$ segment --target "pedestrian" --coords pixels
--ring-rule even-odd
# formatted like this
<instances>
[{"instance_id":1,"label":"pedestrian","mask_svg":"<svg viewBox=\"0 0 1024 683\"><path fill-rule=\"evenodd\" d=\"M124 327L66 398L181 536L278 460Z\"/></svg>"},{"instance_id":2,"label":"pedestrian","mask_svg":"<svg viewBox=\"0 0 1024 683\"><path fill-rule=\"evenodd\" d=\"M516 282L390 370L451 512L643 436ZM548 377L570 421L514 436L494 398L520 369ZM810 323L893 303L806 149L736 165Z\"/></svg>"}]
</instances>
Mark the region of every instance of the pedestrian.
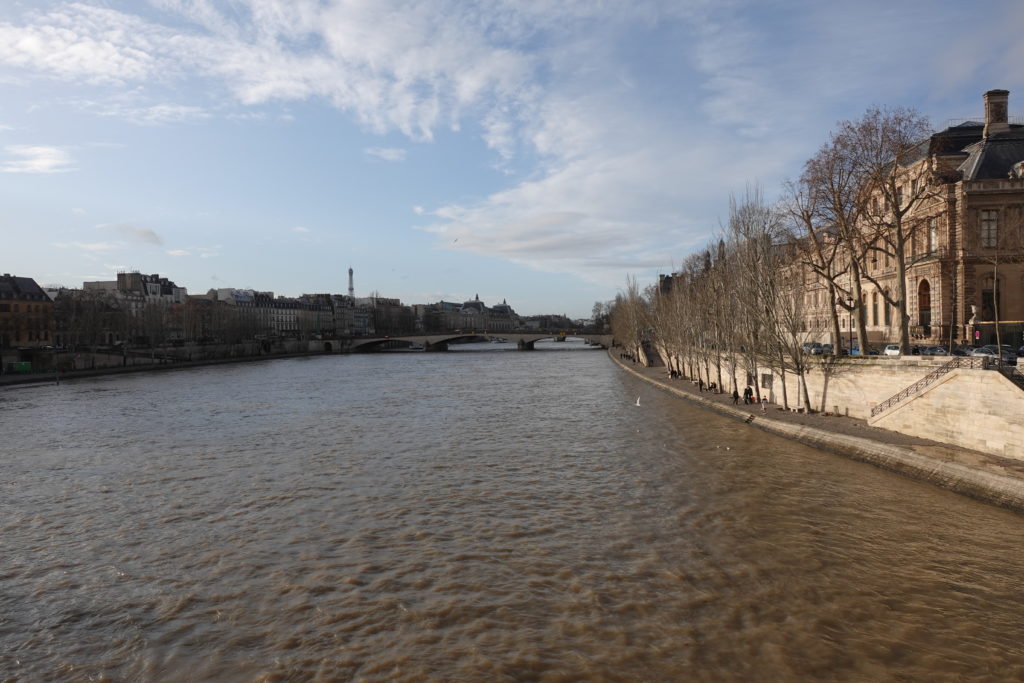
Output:
<instances>
[{"instance_id":1,"label":"pedestrian","mask_svg":"<svg viewBox=\"0 0 1024 683\"><path fill-rule=\"evenodd\" d=\"M766 412L767 408L768 399L766 395L761 397L761 402L762 412Z\"/></svg>"},{"instance_id":2,"label":"pedestrian","mask_svg":"<svg viewBox=\"0 0 1024 683\"><path fill-rule=\"evenodd\" d=\"M698 387L700 392L704 392L704 384L702 379L698 379Z\"/></svg>"},{"instance_id":3,"label":"pedestrian","mask_svg":"<svg viewBox=\"0 0 1024 683\"><path fill-rule=\"evenodd\" d=\"M733 390L732 395L734 405L738 405L738 403L740 396L738 390L734 388L734 392Z\"/></svg>"}]
</instances>

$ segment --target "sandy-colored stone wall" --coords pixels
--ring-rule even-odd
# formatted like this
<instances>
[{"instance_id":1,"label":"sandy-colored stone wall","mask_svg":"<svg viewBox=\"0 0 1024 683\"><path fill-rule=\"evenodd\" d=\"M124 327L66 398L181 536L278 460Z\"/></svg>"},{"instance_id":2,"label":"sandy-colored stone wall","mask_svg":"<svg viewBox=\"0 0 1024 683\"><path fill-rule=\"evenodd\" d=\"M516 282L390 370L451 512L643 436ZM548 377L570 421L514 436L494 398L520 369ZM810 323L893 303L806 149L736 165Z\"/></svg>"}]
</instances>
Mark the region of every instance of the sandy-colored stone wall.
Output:
<instances>
[{"instance_id":1,"label":"sandy-colored stone wall","mask_svg":"<svg viewBox=\"0 0 1024 683\"><path fill-rule=\"evenodd\" d=\"M868 421L875 426L952 445L1001 456L1024 460L1024 391L994 370L961 368L951 371L917 394L875 417L871 415L873 408L920 380L949 361L949 357L889 357L841 358L835 359L813 358L813 366L806 376L808 394L812 410L843 415ZM760 368L756 379L763 393L774 404L783 405L783 376L766 368ZM785 378L787 404L792 410L800 406L798 377L788 372ZM741 394L747 375L746 368L738 367L736 373ZM729 365L723 363L723 378L731 377ZM723 389L732 391L731 380L725 379Z\"/></svg>"},{"instance_id":2,"label":"sandy-colored stone wall","mask_svg":"<svg viewBox=\"0 0 1024 683\"><path fill-rule=\"evenodd\" d=\"M871 421L876 426L905 433L917 435L979 451L1024 460L1024 392L996 371L957 369L928 387L912 400L902 402Z\"/></svg>"},{"instance_id":3,"label":"sandy-colored stone wall","mask_svg":"<svg viewBox=\"0 0 1024 683\"><path fill-rule=\"evenodd\" d=\"M871 415L872 408L926 376L949 360L948 358L880 358L839 360L831 367L819 366L807 374L808 393L813 411L833 412L870 421L875 426L996 455L1024 459L1024 392L996 371L977 369L959 369L951 371L916 395L875 418ZM786 377L789 406L798 406L798 382L795 374ZM781 404L781 378L775 373L769 398L772 402Z\"/></svg>"}]
</instances>

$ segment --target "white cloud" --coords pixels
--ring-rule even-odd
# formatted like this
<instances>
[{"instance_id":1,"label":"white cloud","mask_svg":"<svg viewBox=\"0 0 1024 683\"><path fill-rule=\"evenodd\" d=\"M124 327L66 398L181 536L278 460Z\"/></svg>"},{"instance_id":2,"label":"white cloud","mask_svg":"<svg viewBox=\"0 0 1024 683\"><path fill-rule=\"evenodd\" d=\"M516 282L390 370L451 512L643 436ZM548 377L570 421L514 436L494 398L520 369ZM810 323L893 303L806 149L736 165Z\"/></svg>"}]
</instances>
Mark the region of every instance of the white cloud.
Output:
<instances>
[{"instance_id":1,"label":"white cloud","mask_svg":"<svg viewBox=\"0 0 1024 683\"><path fill-rule=\"evenodd\" d=\"M28 79L38 76L102 84L101 94L77 102L89 111L146 125L203 121L218 113L232 119L293 118L271 107L310 100L326 102L377 133L399 131L412 140L431 140L442 130L473 130L493 152L496 166L520 180L486 197L412 208L417 215L430 215L439 246L494 256L539 268L620 281L623 267L657 268L710 236L730 192L751 181L776 182L823 140L839 105L852 117L865 105L899 96L910 86L931 92L936 84L976 80L987 62L1002 64L1009 81L978 87L1014 87L1016 57L1024 53L1014 31L1024 11L1005 1L984 14L965 4L950 28L946 11L924 16L916 6L873 0L840 4L795 0L767 5L746 0L616 0L564 3L535 0L380 0L352 2L309 0L150 0L160 13L144 17L77 2L46 12L29 12L20 24L0 23L0 62ZM9 173L70 171L71 159L60 148L6 148L21 159L0 167ZM152 84L200 83L213 102L180 98L181 89L156 90ZM385 161L404 161L405 148L367 147L364 154ZM218 252L189 250L206 258Z\"/></svg>"},{"instance_id":2,"label":"white cloud","mask_svg":"<svg viewBox=\"0 0 1024 683\"><path fill-rule=\"evenodd\" d=\"M386 148L374 147L364 149L364 153L370 156L384 161L393 162L405 161L407 150L399 148Z\"/></svg>"},{"instance_id":3,"label":"white cloud","mask_svg":"<svg viewBox=\"0 0 1024 683\"><path fill-rule=\"evenodd\" d=\"M305 234L306 233L311 233L310 229L303 226L295 226L290 229L293 232Z\"/></svg>"},{"instance_id":4,"label":"white cloud","mask_svg":"<svg viewBox=\"0 0 1024 683\"><path fill-rule=\"evenodd\" d=\"M168 103L140 107L122 106L100 106L95 109L100 115L120 118L139 125L159 125L195 122L211 118L211 114L201 107Z\"/></svg>"},{"instance_id":5,"label":"white cloud","mask_svg":"<svg viewBox=\"0 0 1024 683\"><path fill-rule=\"evenodd\" d=\"M71 212L76 215L85 215L86 211L84 209L77 207L71 208Z\"/></svg>"},{"instance_id":6,"label":"white cloud","mask_svg":"<svg viewBox=\"0 0 1024 683\"><path fill-rule=\"evenodd\" d=\"M59 248L75 248L89 252L96 252L109 251L121 248L122 244L114 242L94 242L90 243L76 242L57 242L52 245Z\"/></svg>"},{"instance_id":7,"label":"white cloud","mask_svg":"<svg viewBox=\"0 0 1024 683\"><path fill-rule=\"evenodd\" d=\"M136 226L124 223L103 223L95 226L100 229L114 231L132 241L151 244L159 245L163 243L162 238L153 230L149 228Z\"/></svg>"},{"instance_id":8,"label":"white cloud","mask_svg":"<svg viewBox=\"0 0 1024 683\"><path fill-rule=\"evenodd\" d=\"M69 153L60 147L33 145L11 145L4 148L8 154L18 158L8 161L0 166L0 171L11 173L59 173L77 170L72 166L73 161Z\"/></svg>"},{"instance_id":9,"label":"white cloud","mask_svg":"<svg viewBox=\"0 0 1024 683\"><path fill-rule=\"evenodd\" d=\"M172 67L172 62L160 55L160 46L174 40L174 33L128 14L75 2L48 13L34 13L29 16L29 25L15 26L9 23L0 23L0 62L52 75L66 80L85 79L92 82L113 82L138 81L155 76Z\"/></svg>"},{"instance_id":10,"label":"white cloud","mask_svg":"<svg viewBox=\"0 0 1024 683\"><path fill-rule=\"evenodd\" d=\"M191 255L189 251L182 249L176 249L172 250L165 251L168 255L178 257L187 256Z\"/></svg>"}]
</instances>

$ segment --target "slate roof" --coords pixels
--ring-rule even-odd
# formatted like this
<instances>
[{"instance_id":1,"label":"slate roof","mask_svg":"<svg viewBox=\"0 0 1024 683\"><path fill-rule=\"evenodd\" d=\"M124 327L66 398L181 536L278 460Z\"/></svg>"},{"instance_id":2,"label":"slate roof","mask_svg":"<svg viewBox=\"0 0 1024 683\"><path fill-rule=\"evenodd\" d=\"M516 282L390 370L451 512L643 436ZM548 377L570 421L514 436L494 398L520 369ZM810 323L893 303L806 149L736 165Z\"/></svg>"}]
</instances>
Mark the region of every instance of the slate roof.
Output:
<instances>
[{"instance_id":1,"label":"slate roof","mask_svg":"<svg viewBox=\"0 0 1024 683\"><path fill-rule=\"evenodd\" d=\"M31 301L49 301L49 298L38 284L32 278L12 276L5 274L0 277L0 300Z\"/></svg>"},{"instance_id":2,"label":"slate roof","mask_svg":"<svg viewBox=\"0 0 1024 683\"><path fill-rule=\"evenodd\" d=\"M959 167L964 180L1006 179L1015 164L1024 160L1024 126L1017 126L1006 132L993 134L988 137L965 147L963 151L969 156Z\"/></svg>"}]
</instances>

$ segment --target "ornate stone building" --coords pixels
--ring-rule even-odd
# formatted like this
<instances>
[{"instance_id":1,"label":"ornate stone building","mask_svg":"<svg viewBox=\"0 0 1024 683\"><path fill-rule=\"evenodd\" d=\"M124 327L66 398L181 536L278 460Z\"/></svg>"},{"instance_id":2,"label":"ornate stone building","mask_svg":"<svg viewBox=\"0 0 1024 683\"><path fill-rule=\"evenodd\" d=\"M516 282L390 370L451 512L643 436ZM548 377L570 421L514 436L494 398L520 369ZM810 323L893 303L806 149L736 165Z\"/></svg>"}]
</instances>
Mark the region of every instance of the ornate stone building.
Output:
<instances>
[{"instance_id":1,"label":"ornate stone building","mask_svg":"<svg viewBox=\"0 0 1024 683\"><path fill-rule=\"evenodd\" d=\"M1024 126L1008 118L1008 90L992 90L984 94L985 120L956 122L919 144L900 172L906 184L897 190L921 197L904 219L911 232L905 255L907 294L911 339L916 344L994 344L998 319L1003 343L1019 346L1024 340ZM898 312L887 304L881 290L894 291L898 284L896 260L879 250L862 265L875 282L862 278L862 296L869 342L876 344L899 341ZM808 281L803 300L807 330L819 330L822 341L828 339L828 301L821 283ZM840 313L841 344L847 343L854 322L852 316Z\"/></svg>"}]
</instances>

